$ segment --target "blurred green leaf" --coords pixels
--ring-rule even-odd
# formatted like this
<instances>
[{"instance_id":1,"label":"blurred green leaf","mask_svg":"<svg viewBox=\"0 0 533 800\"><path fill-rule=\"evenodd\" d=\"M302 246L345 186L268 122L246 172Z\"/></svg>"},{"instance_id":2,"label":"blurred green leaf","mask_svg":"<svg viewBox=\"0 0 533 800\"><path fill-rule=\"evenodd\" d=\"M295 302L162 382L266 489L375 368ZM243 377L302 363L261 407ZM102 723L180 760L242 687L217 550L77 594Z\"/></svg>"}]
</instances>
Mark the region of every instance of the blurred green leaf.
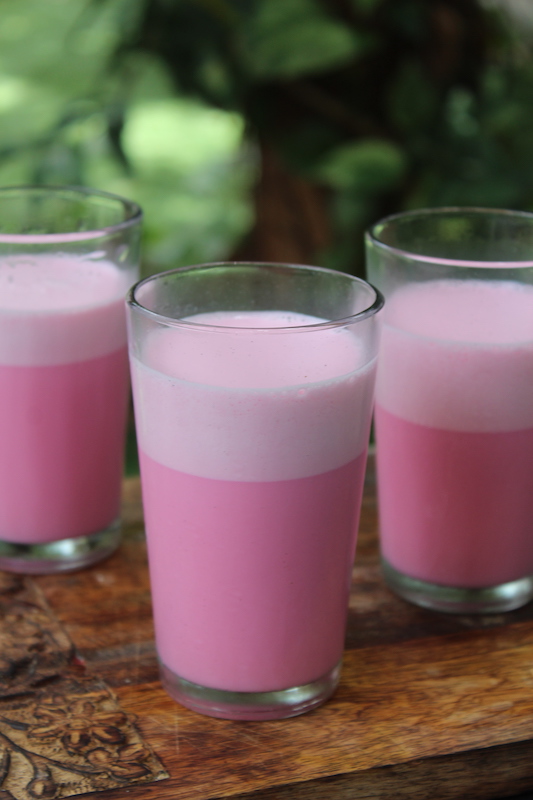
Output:
<instances>
[{"instance_id":1,"label":"blurred green leaf","mask_svg":"<svg viewBox=\"0 0 533 800\"><path fill-rule=\"evenodd\" d=\"M305 188L309 183L331 240L315 258L334 268L361 271L363 230L376 217L416 205L471 204L533 209L533 104L533 14L527 3L520 4L520 21L501 16L519 8L499 0L250 0L0 0L0 183L81 182L137 199L145 208L146 271L229 256L254 224L253 198L277 197L262 180L296 182L299 188L295 203L307 203ZM277 165L272 174L255 163L255 145Z\"/></svg>"},{"instance_id":2,"label":"blurred green leaf","mask_svg":"<svg viewBox=\"0 0 533 800\"><path fill-rule=\"evenodd\" d=\"M251 209L247 200L254 168L253 161L241 156L243 122L239 116L208 107L202 103L177 97L170 76L160 60L145 53L127 52L116 62L113 55L142 4L141 0L31 0L0 0L0 185L28 183L85 184L133 198L143 206L145 213L145 272L225 257L251 226Z\"/></svg>"},{"instance_id":3,"label":"blurred green leaf","mask_svg":"<svg viewBox=\"0 0 533 800\"><path fill-rule=\"evenodd\" d=\"M479 123L477 117L477 105L473 93L461 87L457 87L450 91L444 106L444 114L450 126L451 130L464 137L471 137L476 135L479 130Z\"/></svg>"},{"instance_id":4,"label":"blurred green leaf","mask_svg":"<svg viewBox=\"0 0 533 800\"><path fill-rule=\"evenodd\" d=\"M317 171L322 180L337 189L368 194L373 194L393 188L403 178L407 165L405 156L401 149L388 140L368 139L351 142L334 150L322 164Z\"/></svg>"},{"instance_id":5,"label":"blurred green leaf","mask_svg":"<svg viewBox=\"0 0 533 800\"><path fill-rule=\"evenodd\" d=\"M351 4L357 12L360 12L364 14L369 14L375 11L379 4L383 3L383 0L350 0Z\"/></svg>"},{"instance_id":6,"label":"blurred green leaf","mask_svg":"<svg viewBox=\"0 0 533 800\"><path fill-rule=\"evenodd\" d=\"M387 104L388 113L394 126L405 134L415 133L426 127L434 119L439 107L439 96L436 88L429 79L421 63L407 57L399 66L390 84L385 100Z\"/></svg>"},{"instance_id":7,"label":"blurred green leaf","mask_svg":"<svg viewBox=\"0 0 533 800\"><path fill-rule=\"evenodd\" d=\"M323 7L313 0L273 0L269 2L256 3L256 12L245 31L249 64L252 74L260 79L273 78L287 78L334 68L362 54L370 43L368 37L348 28L326 14Z\"/></svg>"}]
</instances>

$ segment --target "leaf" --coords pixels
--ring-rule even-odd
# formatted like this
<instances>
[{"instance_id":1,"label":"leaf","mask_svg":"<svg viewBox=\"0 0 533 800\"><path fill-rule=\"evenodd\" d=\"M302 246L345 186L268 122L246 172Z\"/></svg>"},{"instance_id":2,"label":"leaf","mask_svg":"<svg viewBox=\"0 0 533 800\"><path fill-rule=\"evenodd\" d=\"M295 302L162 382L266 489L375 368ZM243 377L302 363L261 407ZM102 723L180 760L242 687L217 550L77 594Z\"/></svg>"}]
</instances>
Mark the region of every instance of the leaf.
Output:
<instances>
[{"instance_id":1,"label":"leaf","mask_svg":"<svg viewBox=\"0 0 533 800\"><path fill-rule=\"evenodd\" d=\"M364 14L370 14L373 12L375 12L379 4L383 3L383 0L351 0L351 4L357 12Z\"/></svg>"},{"instance_id":2,"label":"leaf","mask_svg":"<svg viewBox=\"0 0 533 800\"><path fill-rule=\"evenodd\" d=\"M26 788L29 795L33 798L51 799L55 797L58 787L53 779L49 768L37 768L35 777L27 784Z\"/></svg>"},{"instance_id":3,"label":"leaf","mask_svg":"<svg viewBox=\"0 0 533 800\"><path fill-rule=\"evenodd\" d=\"M292 78L308 73L322 71L338 67L365 52L371 41L365 34L350 29L326 14L314 0L279 0L275 2L257 3L257 13L243 33L247 40L247 52L250 70L254 76L262 79L281 78Z\"/></svg>"},{"instance_id":4,"label":"leaf","mask_svg":"<svg viewBox=\"0 0 533 800\"><path fill-rule=\"evenodd\" d=\"M35 708L34 715L35 718L41 720L46 720L50 722L57 721L55 722L65 721L67 718L67 714L63 708L47 708L42 705L40 705Z\"/></svg>"},{"instance_id":5,"label":"leaf","mask_svg":"<svg viewBox=\"0 0 533 800\"><path fill-rule=\"evenodd\" d=\"M391 142L377 138L357 140L335 149L320 167L318 171L319 177L334 188L360 192L375 193L393 188L401 179L405 172L407 164L405 156L401 149Z\"/></svg>"},{"instance_id":6,"label":"leaf","mask_svg":"<svg viewBox=\"0 0 533 800\"><path fill-rule=\"evenodd\" d=\"M440 101L437 92L424 72L421 64L415 60L406 58L398 69L390 86L386 100L391 120L397 129L409 133L417 133L422 128L426 128L433 120L439 109Z\"/></svg>"},{"instance_id":7,"label":"leaf","mask_svg":"<svg viewBox=\"0 0 533 800\"><path fill-rule=\"evenodd\" d=\"M117 711L108 711L110 712L103 711L95 714L93 718L93 722L97 722L106 725L122 725L126 723L128 718L123 712Z\"/></svg>"},{"instance_id":8,"label":"leaf","mask_svg":"<svg viewBox=\"0 0 533 800\"><path fill-rule=\"evenodd\" d=\"M479 123L476 117L476 106L475 99L472 93L462 88L458 87L449 92L445 109L446 116L451 128L459 135L465 137L473 137L477 135L479 131Z\"/></svg>"},{"instance_id":9,"label":"leaf","mask_svg":"<svg viewBox=\"0 0 533 800\"><path fill-rule=\"evenodd\" d=\"M119 749L119 757L120 761L141 761L149 756L149 750L140 742L123 747Z\"/></svg>"},{"instance_id":10,"label":"leaf","mask_svg":"<svg viewBox=\"0 0 533 800\"><path fill-rule=\"evenodd\" d=\"M70 715L84 717L91 717L95 711L95 707L93 703L84 698L82 698L73 702L69 704L68 710Z\"/></svg>"},{"instance_id":11,"label":"leaf","mask_svg":"<svg viewBox=\"0 0 533 800\"><path fill-rule=\"evenodd\" d=\"M117 728L113 726L92 726L92 732L97 739L107 744L119 744L123 742L125 738L123 733Z\"/></svg>"},{"instance_id":12,"label":"leaf","mask_svg":"<svg viewBox=\"0 0 533 800\"><path fill-rule=\"evenodd\" d=\"M80 730L71 730L64 734L61 740L64 746L68 750L81 750L87 746L91 741L91 737L86 731Z\"/></svg>"},{"instance_id":13,"label":"leaf","mask_svg":"<svg viewBox=\"0 0 533 800\"><path fill-rule=\"evenodd\" d=\"M39 725L32 727L29 732L29 736L34 737L41 738L45 738L56 736L63 731L63 725L61 724L54 723L49 725Z\"/></svg>"},{"instance_id":14,"label":"leaf","mask_svg":"<svg viewBox=\"0 0 533 800\"><path fill-rule=\"evenodd\" d=\"M139 778L150 773L150 770L142 764L137 762L129 762L131 763L117 764L118 763L112 764L109 768L110 771L116 778L131 779Z\"/></svg>"},{"instance_id":15,"label":"leaf","mask_svg":"<svg viewBox=\"0 0 533 800\"><path fill-rule=\"evenodd\" d=\"M95 748L87 753L86 756L87 760L94 766L106 769L110 766L109 765L113 760L113 756L108 751L103 748Z\"/></svg>"}]
</instances>

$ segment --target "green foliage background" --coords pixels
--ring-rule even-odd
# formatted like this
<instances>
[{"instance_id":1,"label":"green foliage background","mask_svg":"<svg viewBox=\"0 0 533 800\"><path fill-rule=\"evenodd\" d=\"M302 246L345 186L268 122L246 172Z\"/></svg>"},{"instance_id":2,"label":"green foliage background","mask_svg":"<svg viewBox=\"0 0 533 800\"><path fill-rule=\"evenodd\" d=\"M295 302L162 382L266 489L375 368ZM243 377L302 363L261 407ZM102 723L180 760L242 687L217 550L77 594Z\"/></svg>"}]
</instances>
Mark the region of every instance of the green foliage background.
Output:
<instances>
[{"instance_id":1,"label":"green foliage background","mask_svg":"<svg viewBox=\"0 0 533 800\"><path fill-rule=\"evenodd\" d=\"M66 183L92 185L132 197L143 205L146 215L146 271L227 257L256 222L252 189L261 178L261 148L273 148L287 169L321 191L331 236L314 261L336 268L361 272L362 230L381 215L411 207L448 204L499 206L533 210L533 67L531 57L533 22L503 14L497 4L475 0L46 0L0 0L0 183Z\"/></svg>"},{"instance_id":2,"label":"green foliage background","mask_svg":"<svg viewBox=\"0 0 533 800\"><path fill-rule=\"evenodd\" d=\"M88 185L136 199L145 209L145 272L168 268L176 265L220 258L250 227L252 215L248 197L254 159L242 145L243 121L240 115L209 107L200 101L176 93L165 68L156 58L139 53L117 62L114 55L135 16L136 0L96 4L88 0L0 0L0 186L30 183Z\"/></svg>"}]
</instances>

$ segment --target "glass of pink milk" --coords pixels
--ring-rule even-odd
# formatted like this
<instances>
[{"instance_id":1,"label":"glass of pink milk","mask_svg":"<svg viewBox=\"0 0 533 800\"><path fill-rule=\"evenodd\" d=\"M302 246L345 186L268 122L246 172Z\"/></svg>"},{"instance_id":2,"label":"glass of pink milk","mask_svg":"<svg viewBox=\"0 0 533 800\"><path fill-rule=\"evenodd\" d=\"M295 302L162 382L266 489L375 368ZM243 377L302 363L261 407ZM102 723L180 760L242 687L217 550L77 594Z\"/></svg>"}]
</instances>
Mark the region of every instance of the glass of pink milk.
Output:
<instances>
[{"instance_id":1,"label":"glass of pink milk","mask_svg":"<svg viewBox=\"0 0 533 800\"><path fill-rule=\"evenodd\" d=\"M396 214L379 222L366 234L368 277L384 292L386 303L377 382L375 415L382 564L386 581L395 592L414 603L436 610L463 613L496 613L518 608L533 598L533 214L510 211L474 208L440 208Z\"/></svg>"},{"instance_id":2,"label":"glass of pink milk","mask_svg":"<svg viewBox=\"0 0 533 800\"><path fill-rule=\"evenodd\" d=\"M118 546L120 534L119 516L125 428L129 387L124 296L138 276L141 211L134 203L97 191L65 187L12 187L0 189L0 569L30 573L50 573L81 568L106 557Z\"/></svg>"},{"instance_id":3,"label":"glass of pink milk","mask_svg":"<svg viewBox=\"0 0 533 800\"><path fill-rule=\"evenodd\" d=\"M254 720L290 717L317 707L332 694L338 683L370 425L382 298L374 288L360 279L325 269L279 264L222 263L179 269L147 278L134 287L129 295L130 357L157 645L162 683L171 696L187 707L211 716Z\"/></svg>"}]
</instances>

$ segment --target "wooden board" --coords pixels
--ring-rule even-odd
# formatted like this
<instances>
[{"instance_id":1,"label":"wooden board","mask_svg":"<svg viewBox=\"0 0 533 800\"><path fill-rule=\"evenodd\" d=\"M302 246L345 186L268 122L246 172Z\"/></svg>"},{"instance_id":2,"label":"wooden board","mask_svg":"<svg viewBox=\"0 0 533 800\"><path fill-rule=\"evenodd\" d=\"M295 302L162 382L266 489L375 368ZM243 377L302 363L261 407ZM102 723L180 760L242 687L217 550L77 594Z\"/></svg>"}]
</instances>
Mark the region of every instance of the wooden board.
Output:
<instances>
[{"instance_id":1,"label":"wooden board","mask_svg":"<svg viewBox=\"0 0 533 800\"><path fill-rule=\"evenodd\" d=\"M105 563L75 574L34 579L84 664L86 673L104 681L114 691L124 712L136 719L137 728L171 776L145 787L132 785L101 791L102 800L140 800L148 795L153 800L204 800L227 797L243 800L356 800L362 798L437 800L505 797L533 787L533 605L509 614L483 617L442 615L419 609L393 596L383 585L378 565L373 464L369 464L348 622L347 645L340 687L332 700L316 711L290 720L266 722L234 722L203 717L179 706L164 693L158 681L138 479L127 479L124 488L125 537L120 550Z\"/></svg>"}]
</instances>

